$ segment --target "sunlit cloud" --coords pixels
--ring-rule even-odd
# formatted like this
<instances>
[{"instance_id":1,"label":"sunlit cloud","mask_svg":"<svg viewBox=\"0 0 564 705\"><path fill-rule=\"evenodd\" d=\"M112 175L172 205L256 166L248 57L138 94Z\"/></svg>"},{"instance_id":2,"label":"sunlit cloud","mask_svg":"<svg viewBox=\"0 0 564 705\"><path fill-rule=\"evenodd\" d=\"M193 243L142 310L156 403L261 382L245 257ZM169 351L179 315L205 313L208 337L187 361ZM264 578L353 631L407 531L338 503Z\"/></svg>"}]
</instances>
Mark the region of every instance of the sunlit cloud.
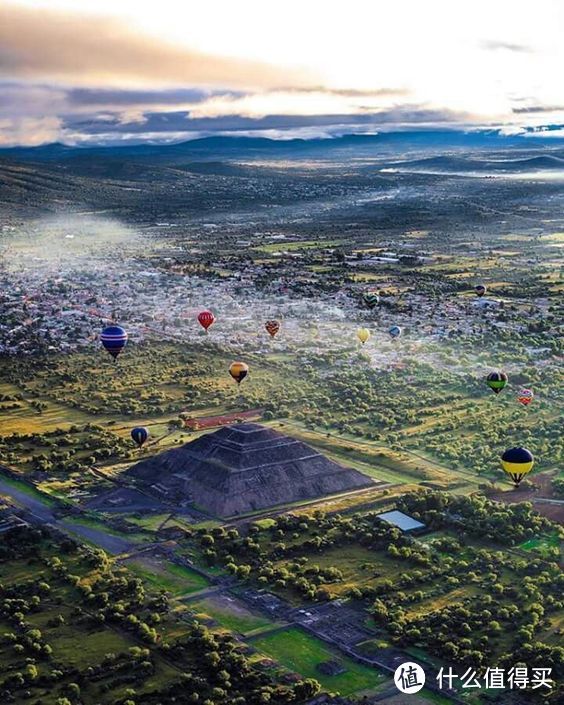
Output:
<instances>
[{"instance_id":1,"label":"sunlit cloud","mask_svg":"<svg viewBox=\"0 0 564 705\"><path fill-rule=\"evenodd\" d=\"M503 3L476 0L461 22L460 7L449 0L399 0L388 4L351 0L337 12L330 12L323 0L288 0L274 12L258 0L207 0L204 5L168 0L148 4L132 0L10 0L0 6L0 138L2 144L37 144L39 140L58 139L72 144L178 140L204 134L263 130L279 138L300 134L335 135L343 125L352 132L446 124L466 127L497 126L508 132L564 121L564 93L560 76L564 55L561 33L564 4L556 0L537 0L533 14L525 0L514 0L509 13Z\"/></svg>"},{"instance_id":2,"label":"sunlit cloud","mask_svg":"<svg viewBox=\"0 0 564 705\"><path fill-rule=\"evenodd\" d=\"M261 117L274 114L302 115L345 114L368 113L393 105L397 95L362 92L343 93L319 89L314 91L275 91L235 96L218 95L210 98L194 107L190 113L191 118L237 115L249 117Z\"/></svg>"},{"instance_id":3,"label":"sunlit cloud","mask_svg":"<svg viewBox=\"0 0 564 705\"><path fill-rule=\"evenodd\" d=\"M154 36L134 31L119 19L47 10L38 11L9 4L0 7L0 75L13 78L36 79L40 78L73 83L79 86L123 86L124 82L139 86L172 86L183 85L222 86L235 85L251 88L276 86L290 79L298 85L306 85L311 80L306 71L290 76L288 71L264 62L207 54L168 42Z\"/></svg>"},{"instance_id":4,"label":"sunlit cloud","mask_svg":"<svg viewBox=\"0 0 564 705\"><path fill-rule=\"evenodd\" d=\"M35 118L29 117L18 117L14 118L0 118L0 146L4 147L8 147L16 145L36 146L57 141L61 138L63 132L61 119L56 117Z\"/></svg>"}]
</instances>

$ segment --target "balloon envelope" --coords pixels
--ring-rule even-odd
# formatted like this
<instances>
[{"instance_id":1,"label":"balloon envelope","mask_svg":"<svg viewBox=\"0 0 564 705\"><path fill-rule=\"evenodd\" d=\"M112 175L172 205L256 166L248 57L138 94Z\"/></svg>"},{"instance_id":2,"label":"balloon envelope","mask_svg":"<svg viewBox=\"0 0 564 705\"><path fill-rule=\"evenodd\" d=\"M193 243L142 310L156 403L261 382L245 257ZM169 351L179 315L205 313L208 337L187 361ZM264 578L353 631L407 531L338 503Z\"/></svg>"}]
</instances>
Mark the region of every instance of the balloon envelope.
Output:
<instances>
[{"instance_id":1,"label":"balloon envelope","mask_svg":"<svg viewBox=\"0 0 564 705\"><path fill-rule=\"evenodd\" d=\"M120 326L114 325L104 328L100 336L101 341L103 346L114 359L121 353L127 344L128 336L127 332Z\"/></svg>"},{"instance_id":2,"label":"balloon envelope","mask_svg":"<svg viewBox=\"0 0 564 705\"><path fill-rule=\"evenodd\" d=\"M534 399L534 394L532 390L523 388L519 392L517 398L518 402L525 406L529 405Z\"/></svg>"},{"instance_id":3,"label":"balloon envelope","mask_svg":"<svg viewBox=\"0 0 564 705\"><path fill-rule=\"evenodd\" d=\"M481 284L476 286L475 285L475 290L476 294L480 297L484 296L487 290L486 286Z\"/></svg>"},{"instance_id":4,"label":"balloon envelope","mask_svg":"<svg viewBox=\"0 0 564 705\"><path fill-rule=\"evenodd\" d=\"M271 337L275 337L278 332L279 332L281 325L278 320L272 319L265 322L265 328Z\"/></svg>"},{"instance_id":5,"label":"balloon envelope","mask_svg":"<svg viewBox=\"0 0 564 705\"><path fill-rule=\"evenodd\" d=\"M389 333L392 338L395 338L400 336L402 331L400 327L396 325L394 325L389 329Z\"/></svg>"},{"instance_id":6,"label":"balloon envelope","mask_svg":"<svg viewBox=\"0 0 564 705\"><path fill-rule=\"evenodd\" d=\"M376 307L380 300L378 292L366 292L363 296L363 300L366 305L370 310Z\"/></svg>"},{"instance_id":7,"label":"balloon envelope","mask_svg":"<svg viewBox=\"0 0 564 705\"><path fill-rule=\"evenodd\" d=\"M248 365L246 363L238 361L234 361L229 368L229 372L233 379L239 384L245 379L248 373L249 369Z\"/></svg>"},{"instance_id":8,"label":"balloon envelope","mask_svg":"<svg viewBox=\"0 0 564 705\"><path fill-rule=\"evenodd\" d=\"M211 312L206 310L201 312L198 316L198 321L203 328L207 331L209 327L213 324L215 320L215 315Z\"/></svg>"},{"instance_id":9,"label":"balloon envelope","mask_svg":"<svg viewBox=\"0 0 564 705\"><path fill-rule=\"evenodd\" d=\"M140 447L146 442L149 436L149 432L147 428L143 427L134 427L131 432L131 436L134 442Z\"/></svg>"},{"instance_id":10,"label":"balloon envelope","mask_svg":"<svg viewBox=\"0 0 564 705\"><path fill-rule=\"evenodd\" d=\"M528 449L521 447L515 447L509 449L504 452L501 458L501 464L505 473L510 476L516 486L518 486L525 475L526 475L532 470L534 463L534 456Z\"/></svg>"},{"instance_id":11,"label":"balloon envelope","mask_svg":"<svg viewBox=\"0 0 564 705\"><path fill-rule=\"evenodd\" d=\"M508 383L508 377L506 373L502 371L495 371L488 374L486 382L489 387L495 394L499 394L502 390Z\"/></svg>"},{"instance_id":12,"label":"balloon envelope","mask_svg":"<svg viewBox=\"0 0 564 705\"><path fill-rule=\"evenodd\" d=\"M366 328L359 328L357 332L357 336L360 341L363 345L368 341L371 336L371 335L370 331Z\"/></svg>"}]
</instances>

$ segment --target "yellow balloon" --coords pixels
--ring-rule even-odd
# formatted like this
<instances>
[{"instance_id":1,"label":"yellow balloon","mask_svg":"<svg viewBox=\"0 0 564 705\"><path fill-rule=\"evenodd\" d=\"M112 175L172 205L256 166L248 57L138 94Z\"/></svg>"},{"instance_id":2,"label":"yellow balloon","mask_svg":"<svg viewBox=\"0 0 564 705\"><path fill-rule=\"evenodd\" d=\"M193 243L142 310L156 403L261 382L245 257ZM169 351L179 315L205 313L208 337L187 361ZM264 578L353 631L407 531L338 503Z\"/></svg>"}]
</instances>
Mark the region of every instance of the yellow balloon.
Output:
<instances>
[{"instance_id":1,"label":"yellow balloon","mask_svg":"<svg viewBox=\"0 0 564 705\"><path fill-rule=\"evenodd\" d=\"M513 481L517 487L521 481L532 469L534 465L534 459L533 455L528 449L520 447L516 447L507 450L501 457L501 464L505 473L510 476Z\"/></svg>"},{"instance_id":2,"label":"yellow balloon","mask_svg":"<svg viewBox=\"0 0 564 705\"><path fill-rule=\"evenodd\" d=\"M357 336L360 341L363 345L368 341L371 336L371 335L370 331L366 328L359 328L357 332Z\"/></svg>"},{"instance_id":3,"label":"yellow balloon","mask_svg":"<svg viewBox=\"0 0 564 705\"><path fill-rule=\"evenodd\" d=\"M248 373L249 369L248 365L246 363L239 361L234 361L229 368L229 372L233 379L239 384L245 379Z\"/></svg>"}]
</instances>

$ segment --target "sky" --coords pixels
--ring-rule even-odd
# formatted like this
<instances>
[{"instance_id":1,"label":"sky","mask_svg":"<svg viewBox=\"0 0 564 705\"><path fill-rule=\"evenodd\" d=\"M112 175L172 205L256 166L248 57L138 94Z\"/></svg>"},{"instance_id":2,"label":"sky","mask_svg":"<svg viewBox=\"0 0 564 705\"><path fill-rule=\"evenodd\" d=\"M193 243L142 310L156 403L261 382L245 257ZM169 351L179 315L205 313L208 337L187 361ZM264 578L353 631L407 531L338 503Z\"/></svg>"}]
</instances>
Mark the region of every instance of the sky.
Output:
<instances>
[{"instance_id":1,"label":"sky","mask_svg":"<svg viewBox=\"0 0 564 705\"><path fill-rule=\"evenodd\" d=\"M507 133L536 133L551 125L551 134L564 136L564 41L564 3L560 0L458 0L286 0L282 2L251 0L158 0L2 0L0 7L0 146L37 145L58 141L70 144L112 144L145 142L174 142L212 134L258 134L275 138L335 136L346 133L406 129L497 127Z\"/></svg>"}]
</instances>

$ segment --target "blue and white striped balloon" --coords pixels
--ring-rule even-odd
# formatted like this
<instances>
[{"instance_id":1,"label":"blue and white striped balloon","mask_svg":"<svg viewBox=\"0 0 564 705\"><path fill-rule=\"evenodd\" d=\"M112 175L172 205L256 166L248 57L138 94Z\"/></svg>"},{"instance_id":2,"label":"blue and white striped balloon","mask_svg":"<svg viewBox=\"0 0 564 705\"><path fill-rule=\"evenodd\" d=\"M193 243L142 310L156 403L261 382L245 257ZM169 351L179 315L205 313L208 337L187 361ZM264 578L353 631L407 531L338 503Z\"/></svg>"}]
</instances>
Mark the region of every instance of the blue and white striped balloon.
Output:
<instances>
[{"instance_id":1,"label":"blue and white striped balloon","mask_svg":"<svg viewBox=\"0 0 564 705\"><path fill-rule=\"evenodd\" d=\"M99 336L103 346L112 357L116 359L126 346L128 338L128 333L120 326L112 325L105 328Z\"/></svg>"}]
</instances>

